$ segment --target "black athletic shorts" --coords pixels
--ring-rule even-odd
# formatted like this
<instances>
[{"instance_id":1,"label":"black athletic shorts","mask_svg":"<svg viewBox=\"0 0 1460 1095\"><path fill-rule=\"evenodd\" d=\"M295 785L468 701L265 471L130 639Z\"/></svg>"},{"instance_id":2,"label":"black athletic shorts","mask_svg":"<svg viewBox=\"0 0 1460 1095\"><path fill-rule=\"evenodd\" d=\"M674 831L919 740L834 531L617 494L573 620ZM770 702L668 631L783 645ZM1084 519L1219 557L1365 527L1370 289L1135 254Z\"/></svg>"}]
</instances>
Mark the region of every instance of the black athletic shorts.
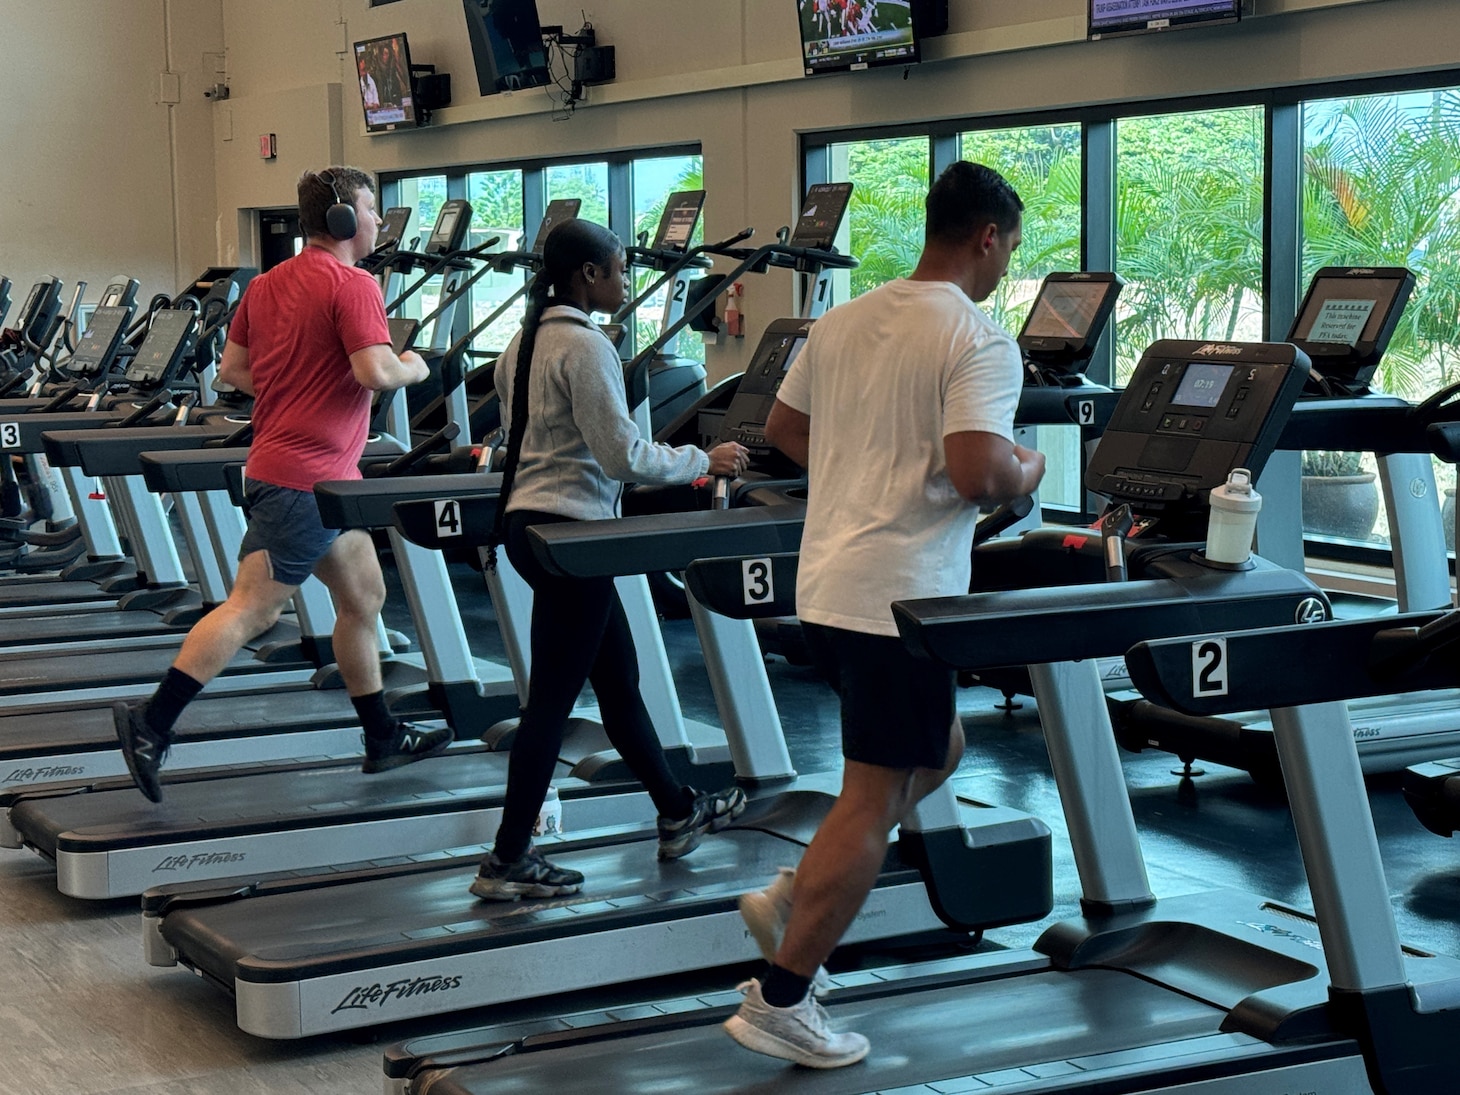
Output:
<instances>
[{"instance_id":1,"label":"black athletic shorts","mask_svg":"<svg viewBox=\"0 0 1460 1095\"><path fill-rule=\"evenodd\" d=\"M265 550L269 552L272 579L284 585L299 586L305 581L336 540L340 532L323 526L313 491L300 491L247 478L245 482L245 514L249 523L239 549L239 561L256 551Z\"/></svg>"},{"instance_id":2,"label":"black athletic shorts","mask_svg":"<svg viewBox=\"0 0 1460 1095\"><path fill-rule=\"evenodd\" d=\"M844 758L880 767L941 769L947 760L950 732L955 714L955 672L912 654L898 637L875 635L802 622L806 643L815 666L840 695Z\"/></svg>"}]
</instances>

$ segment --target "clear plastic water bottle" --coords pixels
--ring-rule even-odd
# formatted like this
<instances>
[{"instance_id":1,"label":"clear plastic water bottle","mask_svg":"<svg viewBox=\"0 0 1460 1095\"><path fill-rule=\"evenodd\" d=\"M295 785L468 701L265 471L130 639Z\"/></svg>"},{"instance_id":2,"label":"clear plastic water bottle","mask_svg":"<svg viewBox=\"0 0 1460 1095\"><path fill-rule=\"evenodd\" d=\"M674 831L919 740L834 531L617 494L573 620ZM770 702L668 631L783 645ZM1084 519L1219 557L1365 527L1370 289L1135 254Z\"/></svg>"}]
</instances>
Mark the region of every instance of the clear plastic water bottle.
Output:
<instances>
[{"instance_id":1,"label":"clear plastic water bottle","mask_svg":"<svg viewBox=\"0 0 1460 1095\"><path fill-rule=\"evenodd\" d=\"M563 831L562 820L562 808L557 788L550 785L533 828L533 835L537 837L557 835Z\"/></svg>"}]
</instances>

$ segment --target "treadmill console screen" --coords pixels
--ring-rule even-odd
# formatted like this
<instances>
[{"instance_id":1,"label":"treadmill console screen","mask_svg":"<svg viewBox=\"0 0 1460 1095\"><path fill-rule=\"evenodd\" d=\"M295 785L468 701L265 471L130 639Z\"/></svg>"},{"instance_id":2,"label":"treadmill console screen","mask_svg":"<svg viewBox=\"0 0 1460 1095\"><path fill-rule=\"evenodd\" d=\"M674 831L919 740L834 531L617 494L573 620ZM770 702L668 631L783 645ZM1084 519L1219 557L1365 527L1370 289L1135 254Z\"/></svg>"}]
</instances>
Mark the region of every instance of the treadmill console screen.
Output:
<instances>
[{"instance_id":1,"label":"treadmill console screen","mask_svg":"<svg viewBox=\"0 0 1460 1095\"><path fill-rule=\"evenodd\" d=\"M1203 362L1190 362L1171 398L1171 405L1207 409L1214 408L1219 402L1234 368L1230 365L1220 365Z\"/></svg>"},{"instance_id":2,"label":"treadmill console screen","mask_svg":"<svg viewBox=\"0 0 1460 1095\"><path fill-rule=\"evenodd\" d=\"M1232 468L1244 467L1257 478L1272 452L1308 374L1311 362L1301 350L1287 343L1245 343L1223 344L1163 339L1145 352L1118 404L1090 462L1084 481L1087 488L1145 513L1205 513L1209 489L1223 484Z\"/></svg>"},{"instance_id":3,"label":"treadmill console screen","mask_svg":"<svg viewBox=\"0 0 1460 1095\"><path fill-rule=\"evenodd\" d=\"M735 441L750 449L753 456L769 454L772 450L764 436L765 422L775 402L776 394L787 371L805 346L812 321L794 318L773 321L763 336L724 417L718 438L720 442Z\"/></svg>"},{"instance_id":4,"label":"treadmill console screen","mask_svg":"<svg viewBox=\"0 0 1460 1095\"><path fill-rule=\"evenodd\" d=\"M427 255L441 255L460 250L470 225L472 207L463 199L452 199L443 203L435 225L424 249Z\"/></svg>"},{"instance_id":5,"label":"treadmill console screen","mask_svg":"<svg viewBox=\"0 0 1460 1095\"><path fill-rule=\"evenodd\" d=\"M853 184L849 182L814 184L809 188L797 222L789 241L790 245L823 250L830 249L838 233L852 193Z\"/></svg>"},{"instance_id":6,"label":"treadmill console screen","mask_svg":"<svg viewBox=\"0 0 1460 1095\"><path fill-rule=\"evenodd\" d=\"M581 205L581 199L556 199L549 202L532 247L532 253L540 255L547 237L553 228L563 221L577 218Z\"/></svg>"},{"instance_id":7,"label":"treadmill console screen","mask_svg":"<svg viewBox=\"0 0 1460 1095\"><path fill-rule=\"evenodd\" d=\"M1359 388L1368 384L1387 347L1415 284L1415 276L1405 268L1349 268L1331 267L1318 271L1310 285L1287 338L1308 353L1319 372L1342 387Z\"/></svg>"},{"instance_id":8,"label":"treadmill console screen","mask_svg":"<svg viewBox=\"0 0 1460 1095\"><path fill-rule=\"evenodd\" d=\"M402 207L388 208L382 218L382 225L378 231L375 252L396 251L404 236L413 212L412 207Z\"/></svg>"},{"instance_id":9,"label":"treadmill console screen","mask_svg":"<svg viewBox=\"0 0 1460 1095\"><path fill-rule=\"evenodd\" d=\"M193 311L165 309L154 314L147 334L126 373L126 380L131 384L146 388L160 386L171 378L179 362L192 348L197 316Z\"/></svg>"},{"instance_id":10,"label":"treadmill console screen","mask_svg":"<svg viewBox=\"0 0 1460 1095\"><path fill-rule=\"evenodd\" d=\"M1046 276L1017 340L1022 354L1053 377L1081 375L1092 356L1124 283L1115 274L1106 272L1072 273L1058 272Z\"/></svg>"},{"instance_id":11,"label":"treadmill console screen","mask_svg":"<svg viewBox=\"0 0 1460 1095\"><path fill-rule=\"evenodd\" d=\"M68 373L77 378L93 378L101 375L109 368L120 344L126 323L131 319L132 309L125 307L100 306L93 311L90 322L66 367Z\"/></svg>"},{"instance_id":12,"label":"treadmill console screen","mask_svg":"<svg viewBox=\"0 0 1460 1095\"><path fill-rule=\"evenodd\" d=\"M700 216L705 196L705 190L672 192L667 201L652 246L653 250L674 250L682 252L688 249Z\"/></svg>"}]
</instances>

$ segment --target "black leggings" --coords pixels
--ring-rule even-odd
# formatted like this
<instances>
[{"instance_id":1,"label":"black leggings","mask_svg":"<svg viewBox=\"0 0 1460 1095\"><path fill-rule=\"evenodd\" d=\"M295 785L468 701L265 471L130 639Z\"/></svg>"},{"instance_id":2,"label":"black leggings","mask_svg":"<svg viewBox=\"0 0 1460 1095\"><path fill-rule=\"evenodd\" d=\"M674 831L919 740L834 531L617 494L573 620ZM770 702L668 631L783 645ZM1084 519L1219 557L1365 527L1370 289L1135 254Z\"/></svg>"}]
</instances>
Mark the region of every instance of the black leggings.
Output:
<instances>
[{"instance_id":1,"label":"black leggings","mask_svg":"<svg viewBox=\"0 0 1460 1095\"><path fill-rule=\"evenodd\" d=\"M611 578L573 579L550 574L536 561L525 532L532 524L565 522L572 518L532 511L514 511L508 515L505 546L509 560L534 592L531 626L531 673L527 706L511 746L506 801L494 848L500 860L513 861L525 852L559 757L567 721L586 681L592 683L609 741L645 787L660 814L678 819L688 815L689 803L684 788L671 772L640 694L637 655L627 621Z\"/></svg>"}]
</instances>

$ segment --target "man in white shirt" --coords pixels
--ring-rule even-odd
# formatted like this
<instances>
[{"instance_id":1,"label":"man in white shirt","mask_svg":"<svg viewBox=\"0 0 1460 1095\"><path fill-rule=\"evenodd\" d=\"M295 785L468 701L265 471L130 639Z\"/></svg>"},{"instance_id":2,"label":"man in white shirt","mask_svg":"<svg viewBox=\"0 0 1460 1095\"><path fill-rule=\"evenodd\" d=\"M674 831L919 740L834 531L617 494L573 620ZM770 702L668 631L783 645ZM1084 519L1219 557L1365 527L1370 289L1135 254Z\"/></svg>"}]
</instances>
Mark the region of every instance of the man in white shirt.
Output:
<instances>
[{"instance_id":1,"label":"man in white shirt","mask_svg":"<svg viewBox=\"0 0 1460 1095\"><path fill-rule=\"evenodd\" d=\"M809 471L809 503L800 554L796 604L813 658L841 695L844 766L843 789L794 873L787 870L767 889L741 898L742 915L772 965L764 978L746 983L744 1003L725 1029L745 1047L812 1067L835 1068L862 1060L870 1045L860 1034L832 1032L811 989L821 967L859 911L885 858L889 833L915 804L945 781L961 759L964 738L955 710L953 673L910 655L899 638L889 605L896 600L961 594L969 591L971 541L979 510L1035 490L1044 472L1044 455L1013 443L1013 421L1023 374L1015 340L977 307L999 284L1021 239L1022 203L1007 182L991 168L959 161L942 174L928 194L925 246L915 271L828 312L815 326L779 391L765 436Z\"/></svg>"}]
</instances>

